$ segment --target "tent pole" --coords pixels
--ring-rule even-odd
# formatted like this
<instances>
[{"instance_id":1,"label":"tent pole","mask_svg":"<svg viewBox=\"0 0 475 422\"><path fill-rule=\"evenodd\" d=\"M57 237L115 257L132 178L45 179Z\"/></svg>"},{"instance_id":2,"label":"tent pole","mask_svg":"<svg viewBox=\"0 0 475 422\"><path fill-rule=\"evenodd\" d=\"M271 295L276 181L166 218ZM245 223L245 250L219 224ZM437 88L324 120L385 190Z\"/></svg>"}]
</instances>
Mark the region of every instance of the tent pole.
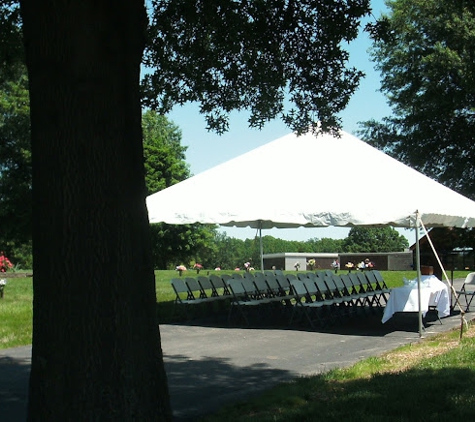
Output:
<instances>
[{"instance_id":1,"label":"tent pole","mask_svg":"<svg viewBox=\"0 0 475 422\"><path fill-rule=\"evenodd\" d=\"M261 268L261 272L264 272L264 265L263 252L262 233L262 220L259 220L259 230L260 248L260 252Z\"/></svg>"},{"instance_id":2,"label":"tent pole","mask_svg":"<svg viewBox=\"0 0 475 422\"><path fill-rule=\"evenodd\" d=\"M422 317L421 294L421 280L420 257L419 233L419 213L420 212L416 211L416 256L417 281L418 295L418 326L419 336L421 339L422 335L423 326L422 321Z\"/></svg>"}]
</instances>

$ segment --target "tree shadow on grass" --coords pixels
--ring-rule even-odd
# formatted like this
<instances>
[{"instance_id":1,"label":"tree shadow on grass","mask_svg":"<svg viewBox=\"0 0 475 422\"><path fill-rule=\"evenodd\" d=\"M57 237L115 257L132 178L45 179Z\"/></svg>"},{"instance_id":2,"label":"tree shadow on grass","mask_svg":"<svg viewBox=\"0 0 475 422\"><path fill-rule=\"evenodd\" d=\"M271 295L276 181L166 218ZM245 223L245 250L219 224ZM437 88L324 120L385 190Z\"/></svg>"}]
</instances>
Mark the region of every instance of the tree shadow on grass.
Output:
<instances>
[{"instance_id":1,"label":"tree shadow on grass","mask_svg":"<svg viewBox=\"0 0 475 422\"><path fill-rule=\"evenodd\" d=\"M300 380L298 388L292 383L282 384L276 389L267 391L250 402L239 404L239 413L243 421L245 415L258 414L253 420L266 421L270 420L293 421L312 420L309 415L318 415L318 420L335 421L349 420L354 421L428 421L471 420L475 412L475 395L471 387L475 381L475 374L474 370L447 367L432 369L428 363L425 368L411 369L405 372L378 374L366 379L340 382L326 378L322 375ZM259 415L263 403L272 403L266 408L275 410ZM226 421L238 420L231 412ZM280 400L268 399L273 396Z\"/></svg>"}]
</instances>

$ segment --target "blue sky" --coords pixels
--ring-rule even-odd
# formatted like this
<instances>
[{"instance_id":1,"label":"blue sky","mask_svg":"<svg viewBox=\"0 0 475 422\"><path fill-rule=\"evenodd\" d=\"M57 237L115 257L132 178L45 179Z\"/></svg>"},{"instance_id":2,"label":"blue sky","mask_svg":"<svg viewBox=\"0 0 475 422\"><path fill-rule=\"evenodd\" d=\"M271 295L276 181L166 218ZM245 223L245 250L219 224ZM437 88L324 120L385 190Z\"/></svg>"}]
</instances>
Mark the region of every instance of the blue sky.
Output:
<instances>
[{"instance_id":1,"label":"blue sky","mask_svg":"<svg viewBox=\"0 0 475 422\"><path fill-rule=\"evenodd\" d=\"M199 114L197 105L191 104L176 108L167 116L182 129L182 144L188 147L186 154L186 160L190 165L192 174L197 174L289 133L289 129L279 120L268 123L261 131L248 128L246 113L235 113L231 115L229 132L220 136L206 130L205 118ZM350 55L350 64L365 72L366 76L361 82L359 88L352 98L347 108L341 115L344 130L353 134L358 128L358 122L368 120L373 118L378 120L390 114L390 110L383 95L378 91L380 87L380 74L375 71L368 52L371 44L367 34L362 31L360 35L348 48ZM300 229L279 229L265 230L262 234L290 240L306 240L310 238L346 238L349 229L341 228L302 228ZM252 238L256 235L255 230L251 229L226 227L222 229L230 236L243 239ZM379 17L381 13L387 10L384 4L384 0L372 0L373 16ZM401 234L406 235L412 244L413 232L402 229ZM371 17L364 22L362 28L367 21L375 19Z\"/></svg>"}]
</instances>

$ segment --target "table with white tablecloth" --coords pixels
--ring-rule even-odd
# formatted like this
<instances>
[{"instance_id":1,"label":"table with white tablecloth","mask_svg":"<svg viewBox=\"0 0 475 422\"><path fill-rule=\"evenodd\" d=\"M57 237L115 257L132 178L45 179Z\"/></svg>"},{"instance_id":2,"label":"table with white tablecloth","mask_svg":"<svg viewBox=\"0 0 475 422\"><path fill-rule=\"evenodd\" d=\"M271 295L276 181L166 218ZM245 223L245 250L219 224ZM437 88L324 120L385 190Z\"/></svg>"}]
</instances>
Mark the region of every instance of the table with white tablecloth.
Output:
<instances>
[{"instance_id":1,"label":"table with white tablecloth","mask_svg":"<svg viewBox=\"0 0 475 422\"><path fill-rule=\"evenodd\" d=\"M434 276L421 276L421 312L424 317L430 308L428 307L433 307L437 310L439 318L445 317L450 315L450 300L449 291L447 285ZM411 280L401 287L392 289L383 314L382 323L386 322L397 312L419 312L418 299L418 293L417 280Z\"/></svg>"}]
</instances>

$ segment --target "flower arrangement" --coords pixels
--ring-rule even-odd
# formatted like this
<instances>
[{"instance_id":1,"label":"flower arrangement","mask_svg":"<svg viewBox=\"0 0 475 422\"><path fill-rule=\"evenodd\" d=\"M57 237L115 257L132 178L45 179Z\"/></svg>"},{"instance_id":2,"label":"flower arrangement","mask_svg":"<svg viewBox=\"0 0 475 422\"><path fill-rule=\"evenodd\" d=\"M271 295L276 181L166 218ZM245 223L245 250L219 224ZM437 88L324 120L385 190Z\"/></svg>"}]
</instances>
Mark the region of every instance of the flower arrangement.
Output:
<instances>
[{"instance_id":1,"label":"flower arrangement","mask_svg":"<svg viewBox=\"0 0 475 422\"><path fill-rule=\"evenodd\" d=\"M315 259L310 259L307 263L308 266L310 270L314 270L315 268L316 263Z\"/></svg>"},{"instance_id":2,"label":"flower arrangement","mask_svg":"<svg viewBox=\"0 0 475 422\"><path fill-rule=\"evenodd\" d=\"M195 263L193 267L193 269L195 269L197 274L199 274L200 270L203 269L203 265L199 263Z\"/></svg>"},{"instance_id":3,"label":"flower arrangement","mask_svg":"<svg viewBox=\"0 0 475 422\"><path fill-rule=\"evenodd\" d=\"M375 264L367 258L368 259L365 259L364 263L366 268L374 268Z\"/></svg>"},{"instance_id":4,"label":"flower arrangement","mask_svg":"<svg viewBox=\"0 0 475 422\"><path fill-rule=\"evenodd\" d=\"M182 272L187 270L185 266L183 265L179 265L176 267L176 271L178 271L180 276L182 275Z\"/></svg>"},{"instance_id":5,"label":"flower arrangement","mask_svg":"<svg viewBox=\"0 0 475 422\"><path fill-rule=\"evenodd\" d=\"M336 274L337 274L339 269L340 269L340 264L338 259L336 259L332 262L331 266L333 269L335 273Z\"/></svg>"},{"instance_id":6,"label":"flower arrangement","mask_svg":"<svg viewBox=\"0 0 475 422\"><path fill-rule=\"evenodd\" d=\"M4 273L13 268L13 265L9 259L5 256L3 252L1 252L0 255L0 272Z\"/></svg>"},{"instance_id":7,"label":"flower arrangement","mask_svg":"<svg viewBox=\"0 0 475 422\"><path fill-rule=\"evenodd\" d=\"M4 279L0 279L0 298L3 298L4 296L4 287L7 283L8 282Z\"/></svg>"},{"instance_id":8,"label":"flower arrangement","mask_svg":"<svg viewBox=\"0 0 475 422\"><path fill-rule=\"evenodd\" d=\"M245 262L244 265L245 271L249 272L251 268L251 266L250 262Z\"/></svg>"},{"instance_id":9,"label":"flower arrangement","mask_svg":"<svg viewBox=\"0 0 475 422\"><path fill-rule=\"evenodd\" d=\"M298 262L297 261L294 265L295 270L298 271L300 267L300 263Z\"/></svg>"},{"instance_id":10,"label":"flower arrangement","mask_svg":"<svg viewBox=\"0 0 475 422\"><path fill-rule=\"evenodd\" d=\"M353 262L349 262L345 264L345 266L348 270L350 272L355 268L355 264Z\"/></svg>"}]
</instances>

